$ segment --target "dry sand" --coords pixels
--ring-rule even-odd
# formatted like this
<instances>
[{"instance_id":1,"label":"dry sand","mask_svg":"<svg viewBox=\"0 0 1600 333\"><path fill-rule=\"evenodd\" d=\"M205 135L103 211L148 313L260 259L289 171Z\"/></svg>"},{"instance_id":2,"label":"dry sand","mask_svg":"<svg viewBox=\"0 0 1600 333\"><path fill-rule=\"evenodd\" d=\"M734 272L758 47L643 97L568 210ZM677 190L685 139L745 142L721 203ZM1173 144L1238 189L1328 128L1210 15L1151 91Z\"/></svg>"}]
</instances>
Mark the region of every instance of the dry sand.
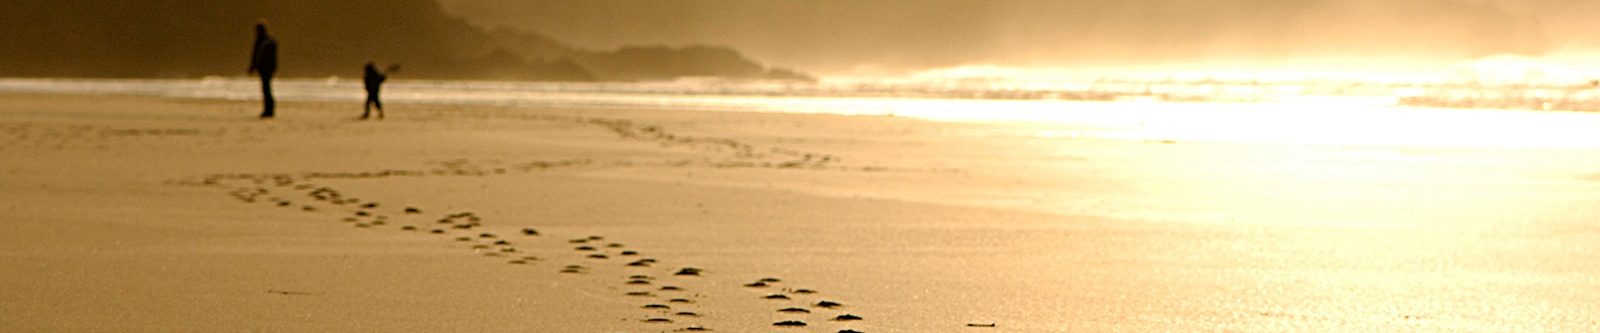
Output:
<instances>
[{"instance_id":1,"label":"dry sand","mask_svg":"<svg viewBox=\"0 0 1600 333\"><path fill-rule=\"evenodd\" d=\"M701 327L721 332L842 332L1273 331L1594 331L1600 311L1600 236L1595 156L1590 151L1353 149L1133 142L964 139L1013 127L926 122L888 117L391 105L388 120L360 122L356 104L282 103L279 120L256 121L254 103L107 96L5 95L0 97L0 210L0 326L9 331L408 331L665 332ZM1379 169L1357 176L1313 167L1331 165ZM805 327L774 327L784 321L805 322ZM684 268L703 269L698 275L676 275Z\"/></svg>"}]
</instances>

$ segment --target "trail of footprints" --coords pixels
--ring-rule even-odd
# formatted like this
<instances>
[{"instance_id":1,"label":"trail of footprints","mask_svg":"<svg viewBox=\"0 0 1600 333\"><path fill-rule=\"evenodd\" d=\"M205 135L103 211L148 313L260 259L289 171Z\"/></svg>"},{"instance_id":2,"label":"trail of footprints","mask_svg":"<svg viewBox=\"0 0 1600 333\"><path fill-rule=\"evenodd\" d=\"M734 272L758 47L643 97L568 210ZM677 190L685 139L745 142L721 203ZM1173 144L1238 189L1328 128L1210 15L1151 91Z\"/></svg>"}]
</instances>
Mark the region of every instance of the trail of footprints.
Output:
<instances>
[{"instance_id":1,"label":"trail of footprints","mask_svg":"<svg viewBox=\"0 0 1600 333\"><path fill-rule=\"evenodd\" d=\"M434 220L421 217L432 212L418 207L396 207L348 196L333 188L298 181L292 176L234 176L210 179L203 183L231 189L229 195L245 203L260 204L324 215L348 212L337 220L357 228L392 228L399 231L431 234L455 242L463 243L478 256L500 259L511 265L541 265L546 262L557 262L559 275L591 275L603 268L606 274L616 274L621 292L618 296L635 301L641 315L638 320L647 329L667 329L674 332L701 332L714 330L700 323L714 314L700 311L700 305L713 300L710 294L696 291L709 271L700 268L663 266L662 261L600 235L566 239L564 243L575 255L567 259L548 258L522 254L517 247L518 242L550 242L535 228L525 226L512 235L500 235L486 230L483 218L470 211L444 213ZM811 331L825 327L837 328L837 333L862 333L851 325L866 319L850 312L845 304L822 296L818 290L787 285L781 278L767 277L747 282L738 288L748 290L749 297L759 297L780 319L770 323L775 330L783 331L803 329ZM395 213L407 218L393 218L384 212ZM246 184L234 184L228 180L244 181Z\"/></svg>"}]
</instances>

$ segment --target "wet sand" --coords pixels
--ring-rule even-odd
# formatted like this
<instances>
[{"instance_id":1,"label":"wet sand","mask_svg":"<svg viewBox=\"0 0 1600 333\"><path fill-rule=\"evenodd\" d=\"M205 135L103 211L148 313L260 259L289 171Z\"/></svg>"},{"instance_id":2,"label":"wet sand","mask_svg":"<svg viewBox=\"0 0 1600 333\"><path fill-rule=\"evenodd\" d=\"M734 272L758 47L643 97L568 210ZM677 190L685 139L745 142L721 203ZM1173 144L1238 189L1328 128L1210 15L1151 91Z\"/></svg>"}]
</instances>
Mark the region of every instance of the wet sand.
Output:
<instances>
[{"instance_id":1,"label":"wet sand","mask_svg":"<svg viewBox=\"0 0 1600 333\"><path fill-rule=\"evenodd\" d=\"M1327 147L1046 139L1029 136L1030 126L940 123L890 117L391 105L387 121L356 121L359 105L283 102L276 121L257 121L254 103L105 96L0 94L0 214L7 216L0 247L0 326L26 331L538 331L566 332L765 331L826 332L1294 331L1587 331L1599 328L1600 298L1600 155L1585 150Z\"/></svg>"}]
</instances>

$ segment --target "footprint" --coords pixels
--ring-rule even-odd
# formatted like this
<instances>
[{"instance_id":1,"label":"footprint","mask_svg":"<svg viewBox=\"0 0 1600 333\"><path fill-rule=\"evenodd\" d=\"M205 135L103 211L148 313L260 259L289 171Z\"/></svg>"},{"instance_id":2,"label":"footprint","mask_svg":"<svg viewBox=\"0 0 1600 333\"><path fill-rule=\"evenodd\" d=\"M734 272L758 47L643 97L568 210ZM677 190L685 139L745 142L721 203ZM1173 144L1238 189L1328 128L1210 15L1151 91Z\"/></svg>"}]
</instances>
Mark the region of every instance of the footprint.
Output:
<instances>
[{"instance_id":1,"label":"footprint","mask_svg":"<svg viewBox=\"0 0 1600 333\"><path fill-rule=\"evenodd\" d=\"M841 307L843 306L843 304L831 301L823 300L815 304L816 307L826 308L831 309Z\"/></svg>"},{"instance_id":2,"label":"footprint","mask_svg":"<svg viewBox=\"0 0 1600 333\"><path fill-rule=\"evenodd\" d=\"M674 298L667 301L670 303L691 304L695 302L694 301L689 299L681 298Z\"/></svg>"},{"instance_id":3,"label":"footprint","mask_svg":"<svg viewBox=\"0 0 1600 333\"><path fill-rule=\"evenodd\" d=\"M665 310L670 309L670 307L666 305L662 304L648 304L643 306L640 308L647 309L658 309Z\"/></svg>"},{"instance_id":4,"label":"footprint","mask_svg":"<svg viewBox=\"0 0 1600 333\"><path fill-rule=\"evenodd\" d=\"M681 276L700 276L703 271L702 269L691 267L686 267L681 269L674 273L674 275Z\"/></svg>"},{"instance_id":5,"label":"footprint","mask_svg":"<svg viewBox=\"0 0 1600 333\"><path fill-rule=\"evenodd\" d=\"M862 320L862 317L851 314L844 314L838 316L833 319L835 321L855 321Z\"/></svg>"},{"instance_id":6,"label":"footprint","mask_svg":"<svg viewBox=\"0 0 1600 333\"><path fill-rule=\"evenodd\" d=\"M811 311L803 308L793 307L789 307L791 308L786 308L778 310L778 312L783 313L810 313Z\"/></svg>"},{"instance_id":7,"label":"footprint","mask_svg":"<svg viewBox=\"0 0 1600 333\"><path fill-rule=\"evenodd\" d=\"M771 294L763 297L764 299L773 300L788 300L792 299L788 296L783 294Z\"/></svg>"},{"instance_id":8,"label":"footprint","mask_svg":"<svg viewBox=\"0 0 1600 333\"><path fill-rule=\"evenodd\" d=\"M532 228L524 228L520 231L526 236L539 236L540 234L539 232Z\"/></svg>"},{"instance_id":9,"label":"footprint","mask_svg":"<svg viewBox=\"0 0 1600 333\"><path fill-rule=\"evenodd\" d=\"M787 327L804 327L808 325L801 321L788 320L790 321L785 321L775 322L772 326Z\"/></svg>"},{"instance_id":10,"label":"footprint","mask_svg":"<svg viewBox=\"0 0 1600 333\"><path fill-rule=\"evenodd\" d=\"M672 320L665 318L651 318L643 320L643 322L650 323L672 323Z\"/></svg>"}]
</instances>

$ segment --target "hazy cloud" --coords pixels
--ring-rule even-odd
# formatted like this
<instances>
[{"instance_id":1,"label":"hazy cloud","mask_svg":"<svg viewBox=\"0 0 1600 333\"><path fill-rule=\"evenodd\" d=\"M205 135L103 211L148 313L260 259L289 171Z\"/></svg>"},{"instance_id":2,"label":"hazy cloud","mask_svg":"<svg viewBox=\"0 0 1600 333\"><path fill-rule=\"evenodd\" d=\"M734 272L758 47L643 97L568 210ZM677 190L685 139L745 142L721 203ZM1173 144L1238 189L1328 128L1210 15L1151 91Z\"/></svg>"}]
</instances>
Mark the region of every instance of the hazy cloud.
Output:
<instances>
[{"instance_id":1,"label":"hazy cloud","mask_svg":"<svg viewBox=\"0 0 1600 333\"><path fill-rule=\"evenodd\" d=\"M987 63L1018 65L1082 66L1112 64L1378 56L1462 58L1499 53L1537 54L1565 45L1590 41L1585 31L1594 31L1582 14L1600 7L1585 1L1375 0L1009 0L638 0L622 1L516 0L441 0L447 9L481 25L504 25L543 32L578 45L607 48L630 43L703 43L731 45L771 63L827 72L864 68L911 69Z\"/></svg>"}]
</instances>

